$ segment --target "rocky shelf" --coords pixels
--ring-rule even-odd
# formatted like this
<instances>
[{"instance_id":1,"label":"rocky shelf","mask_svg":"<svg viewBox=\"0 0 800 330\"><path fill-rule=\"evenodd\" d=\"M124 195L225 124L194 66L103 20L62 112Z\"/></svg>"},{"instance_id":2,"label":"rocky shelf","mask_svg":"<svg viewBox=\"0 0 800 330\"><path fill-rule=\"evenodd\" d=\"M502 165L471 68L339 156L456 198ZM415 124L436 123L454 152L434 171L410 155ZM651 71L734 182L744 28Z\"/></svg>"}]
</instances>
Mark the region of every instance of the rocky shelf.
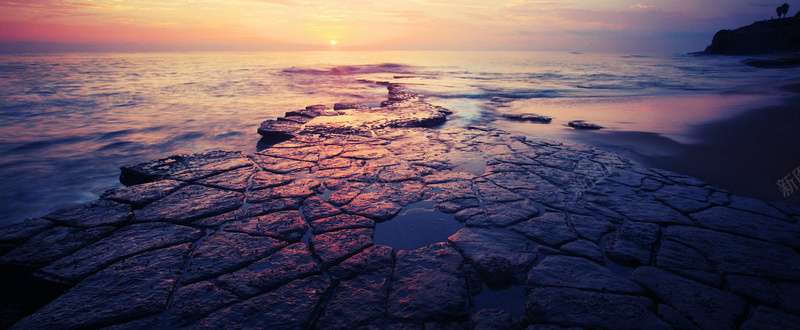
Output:
<instances>
[{"instance_id":1,"label":"rocky shelf","mask_svg":"<svg viewBox=\"0 0 800 330\"><path fill-rule=\"evenodd\" d=\"M800 323L800 208L742 197L688 176L637 165L610 152L567 142L532 141L489 127L433 128L367 124L370 134L308 128L309 121L286 140L252 155L226 151L172 157L123 168L121 179L128 186L106 192L98 201L77 205L0 229L0 267L3 271L3 327L21 328L266 328L273 329L328 328L428 329L510 328L555 329L563 327L601 329L791 328ZM428 211L451 216L462 228L444 240L412 250L397 249L374 241L374 232L413 205L429 205ZM489 293L525 297L508 308L483 304L481 297Z\"/></svg>"}]
</instances>

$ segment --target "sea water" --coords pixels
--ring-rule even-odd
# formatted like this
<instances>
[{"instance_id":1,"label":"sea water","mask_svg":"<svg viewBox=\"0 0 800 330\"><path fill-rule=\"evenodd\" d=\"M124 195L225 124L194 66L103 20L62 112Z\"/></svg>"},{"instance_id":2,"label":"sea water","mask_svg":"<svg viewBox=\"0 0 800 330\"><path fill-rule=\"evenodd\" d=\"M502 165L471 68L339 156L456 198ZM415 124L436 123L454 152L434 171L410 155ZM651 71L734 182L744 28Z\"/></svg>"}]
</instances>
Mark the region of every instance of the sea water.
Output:
<instances>
[{"instance_id":1,"label":"sea water","mask_svg":"<svg viewBox=\"0 0 800 330\"><path fill-rule=\"evenodd\" d=\"M730 92L800 77L798 69L768 70L751 68L741 63L742 57L715 57L678 54L646 55L592 54L560 52L331 52L99 53L0 55L0 225L18 222L75 203L96 200L105 190L122 186L118 183L119 167L177 154L188 154L223 149L256 152L259 136L255 133L260 122L309 105L355 102L377 107L386 97L386 88L374 81L406 83L411 89L427 96L427 101L454 111L445 127L462 127L472 124L489 124L536 138L581 140L590 144L598 141L578 136L564 125L571 120L597 121L612 132L642 132L655 134L680 143L692 143L686 127L710 120L780 97L769 92L762 95L739 95ZM506 112L536 112L556 118L550 125L508 122L499 115ZM659 148L633 145L634 152L665 152Z\"/></svg>"}]
</instances>

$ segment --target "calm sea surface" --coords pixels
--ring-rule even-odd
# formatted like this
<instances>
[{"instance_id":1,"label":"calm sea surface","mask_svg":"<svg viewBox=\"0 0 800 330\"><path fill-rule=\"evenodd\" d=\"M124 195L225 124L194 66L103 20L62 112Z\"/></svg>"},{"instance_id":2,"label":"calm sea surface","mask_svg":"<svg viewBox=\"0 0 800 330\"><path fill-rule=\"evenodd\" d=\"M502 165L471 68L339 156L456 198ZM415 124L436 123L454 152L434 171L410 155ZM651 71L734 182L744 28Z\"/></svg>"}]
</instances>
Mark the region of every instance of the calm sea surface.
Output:
<instances>
[{"instance_id":1,"label":"calm sea surface","mask_svg":"<svg viewBox=\"0 0 800 330\"><path fill-rule=\"evenodd\" d=\"M213 53L0 55L0 208L0 225L13 223L75 203L94 200L107 189L118 187L119 166L152 160L174 154L227 149L255 152L259 137L255 132L260 122L309 105L353 101L376 107L386 96L385 87L362 80L403 82L429 97L427 101L456 111L445 126L491 123L514 132L547 139L573 138L573 132L562 125L571 120L591 120L608 127L609 132L651 132L681 143L693 143L688 130L692 124L714 120L783 97L774 91L731 93L745 88L764 86L799 77L800 70L759 70L742 65L740 57L702 57L687 55L630 56L555 52L294 52L238 53ZM556 117L551 125L520 124L504 121L498 114L505 112L535 112ZM664 152L634 147L634 153Z\"/></svg>"}]
</instances>

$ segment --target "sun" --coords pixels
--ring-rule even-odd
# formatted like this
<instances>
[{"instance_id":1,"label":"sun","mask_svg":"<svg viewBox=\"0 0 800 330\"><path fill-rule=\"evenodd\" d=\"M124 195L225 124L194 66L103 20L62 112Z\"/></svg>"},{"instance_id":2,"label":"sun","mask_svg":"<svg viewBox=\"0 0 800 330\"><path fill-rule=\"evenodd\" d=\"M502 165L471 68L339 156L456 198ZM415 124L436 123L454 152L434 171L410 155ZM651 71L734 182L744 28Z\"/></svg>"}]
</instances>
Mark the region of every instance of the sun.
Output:
<instances>
[{"instance_id":1,"label":"sun","mask_svg":"<svg viewBox=\"0 0 800 330\"><path fill-rule=\"evenodd\" d=\"M330 43L331 46L335 46L339 43L335 40L331 40Z\"/></svg>"}]
</instances>

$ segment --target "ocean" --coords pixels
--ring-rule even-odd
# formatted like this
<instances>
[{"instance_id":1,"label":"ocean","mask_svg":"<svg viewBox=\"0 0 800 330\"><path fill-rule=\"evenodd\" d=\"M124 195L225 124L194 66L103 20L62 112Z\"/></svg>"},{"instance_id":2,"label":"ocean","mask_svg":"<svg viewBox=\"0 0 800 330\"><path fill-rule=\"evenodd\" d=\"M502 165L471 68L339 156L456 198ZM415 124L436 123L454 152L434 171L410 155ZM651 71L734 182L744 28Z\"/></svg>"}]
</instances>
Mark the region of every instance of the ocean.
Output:
<instances>
[{"instance_id":1,"label":"ocean","mask_svg":"<svg viewBox=\"0 0 800 330\"><path fill-rule=\"evenodd\" d=\"M747 110L783 101L790 95L769 86L800 78L800 69L754 69L741 63L742 57L699 56L682 54L632 55L553 52L330 52L88 53L0 55L0 225L15 223L71 204L96 200L105 190L119 187L119 167L177 154L188 154L223 149L254 153L258 147L257 127L261 122L310 105L355 102L377 107L386 97L386 88L374 81L401 82L427 97L427 101L455 111L443 127L461 127L474 124L498 126L514 133L549 140L567 139L609 148L634 158L669 157L673 154L663 143L641 143L639 138L616 140L616 133L648 134L682 145L698 144L696 126L734 116ZM513 122L503 119L501 113L532 112L555 117L550 125ZM599 132L576 132L564 125L570 120L587 120L607 127Z\"/></svg>"}]
</instances>

